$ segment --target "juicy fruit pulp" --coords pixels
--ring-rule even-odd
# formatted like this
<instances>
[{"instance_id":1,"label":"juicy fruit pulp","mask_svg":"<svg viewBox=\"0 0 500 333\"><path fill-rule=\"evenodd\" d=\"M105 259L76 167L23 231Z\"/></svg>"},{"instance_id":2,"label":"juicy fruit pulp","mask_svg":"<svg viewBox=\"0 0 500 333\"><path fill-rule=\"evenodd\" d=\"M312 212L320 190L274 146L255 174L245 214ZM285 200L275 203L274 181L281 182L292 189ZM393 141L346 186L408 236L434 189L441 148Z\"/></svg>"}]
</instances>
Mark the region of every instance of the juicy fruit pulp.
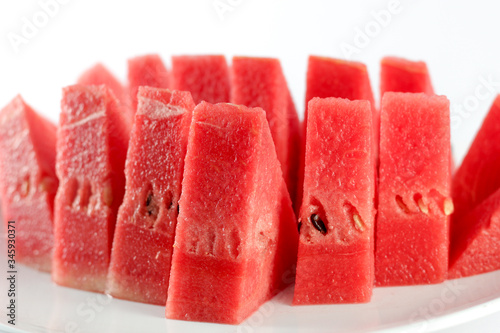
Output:
<instances>
[{"instance_id":1,"label":"juicy fruit pulp","mask_svg":"<svg viewBox=\"0 0 500 333\"><path fill-rule=\"evenodd\" d=\"M10 234L9 230L15 230L15 259L20 262L36 269L49 272L51 268L51 261L53 245L53 204L58 185L58 180L55 173L56 137L56 127L37 113L18 95L0 112L0 190L2 201L2 212L5 224L5 234ZM10 227L8 221L15 221Z\"/></svg>"},{"instance_id":2,"label":"juicy fruit pulp","mask_svg":"<svg viewBox=\"0 0 500 333\"><path fill-rule=\"evenodd\" d=\"M224 56L220 55L210 55L206 56L172 56L171 88L177 90L190 92L196 104L205 101L210 103L229 102L230 96L230 87L229 70Z\"/></svg>"},{"instance_id":3,"label":"juicy fruit pulp","mask_svg":"<svg viewBox=\"0 0 500 333\"><path fill-rule=\"evenodd\" d=\"M58 130L56 171L60 184L55 201L55 242L52 277L55 282L61 285L98 292L104 292L117 211L124 193L125 178L123 172L129 136L129 126L117 101L105 86L86 86L77 85L64 88L61 106L60 125Z\"/></svg>"},{"instance_id":4,"label":"juicy fruit pulp","mask_svg":"<svg viewBox=\"0 0 500 333\"><path fill-rule=\"evenodd\" d=\"M385 92L399 92L418 93L420 92L432 95L434 92L426 63L421 61L412 61L400 58L392 57L384 57L381 62L380 89L382 98Z\"/></svg>"},{"instance_id":5,"label":"juicy fruit pulp","mask_svg":"<svg viewBox=\"0 0 500 333\"><path fill-rule=\"evenodd\" d=\"M500 94L494 102L460 167L454 176L452 190L453 198L456 208L452 218L451 230L452 234L452 239L450 251L450 276L454 278L482 273L500 268L500 251L498 240L500 236L499 224L500 210L500 178L499 174L500 166L500 148L498 144L500 140Z\"/></svg>"},{"instance_id":6,"label":"juicy fruit pulp","mask_svg":"<svg viewBox=\"0 0 500 333\"><path fill-rule=\"evenodd\" d=\"M243 105L250 107L260 107L266 111L266 117L268 121L275 146L277 155L282 167L283 175L292 199L296 197L296 187L298 167L300 142L299 121L280 63L278 59L266 58L234 57L232 63L231 88L232 86L231 103Z\"/></svg>"},{"instance_id":7,"label":"juicy fruit pulp","mask_svg":"<svg viewBox=\"0 0 500 333\"><path fill-rule=\"evenodd\" d=\"M236 324L241 322L262 304L293 281L298 236L295 218L264 111L258 107L253 109L229 104L210 104L202 102L195 109L189 136L182 189L166 309L166 318Z\"/></svg>"},{"instance_id":8,"label":"juicy fruit pulp","mask_svg":"<svg viewBox=\"0 0 500 333\"><path fill-rule=\"evenodd\" d=\"M169 74L160 57L155 54L150 55L140 56L128 60L128 71L129 91L131 106L135 113L137 106L138 98L137 96L140 86L146 86L158 88L169 88Z\"/></svg>"},{"instance_id":9,"label":"juicy fruit pulp","mask_svg":"<svg viewBox=\"0 0 500 333\"><path fill-rule=\"evenodd\" d=\"M308 105L308 112L303 200L300 212L300 234L295 291L293 303L297 305L304 304L347 303L368 302L371 298L374 274L373 234L375 210L374 206L375 190L375 158L372 142L372 116L370 103L366 101L353 101L335 98L313 98Z\"/></svg>"},{"instance_id":10,"label":"juicy fruit pulp","mask_svg":"<svg viewBox=\"0 0 500 333\"><path fill-rule=\"evenodd\" d=\"M382 100L381 117L379 202L376 235L375 268L376 284L380 286L438 283L444 281L447 275L449 231L449 216L453 206L450 196L450 129L449 102L444 96L432 96L421 93L417 94L387 92Z\"/></svg>"},{"instance_id":11,"label":"juicy fruit pulp","mask_svg":"<svg viewBox=\"0 0 500 333\"><path fill-rule=\"evenodd\" d=\"M139 104L131 136L126 165L126 190L123 202L119 211L108 278L107 290L112 296L141 302L164 305L167 299L167 292L173 246L178 210L178 201L180 196L183 167L192 110L196 107L189 92L182 92L146 87L139 87Z\"/></svg>"},{"instance_id":12,"label":"juicy fruit pulp","mask_svg":"<svg viewBox=\"0 0 500 333\"><path fill-rule=\"evenodd\" d=\"M122 112L126 113L129 121L133 118L133 111L130 107L130 102L128 93L125 88L113 74L102 64L98 63L84 72L80 77L77 82L78 84L83 85L97 85L95 86L104 85L109 89L110 89L121 105Z\"/></svg>"}]
</instances>

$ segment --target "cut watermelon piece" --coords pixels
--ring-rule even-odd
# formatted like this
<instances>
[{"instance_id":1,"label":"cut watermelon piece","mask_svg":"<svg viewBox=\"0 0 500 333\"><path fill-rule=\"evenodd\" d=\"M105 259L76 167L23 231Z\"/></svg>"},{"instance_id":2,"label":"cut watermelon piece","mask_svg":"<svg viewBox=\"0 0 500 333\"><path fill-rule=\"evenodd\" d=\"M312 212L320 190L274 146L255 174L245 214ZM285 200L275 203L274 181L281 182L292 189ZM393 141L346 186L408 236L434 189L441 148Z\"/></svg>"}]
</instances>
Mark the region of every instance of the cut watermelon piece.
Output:
<instances>
[{"instance_id":1,"label":"cut watermelon piece","mask_svg":"<svg viewBox=\"0 0 500 333\"><path fill-rule=\"evenodd\" d=\"M121 105L120 107L126 111L124 111L132 120L134 114L130 106L130 102L128 93L124 86L120 82L104 65L98 63L84 72L80 77L77 82L78 84L83 85L106 85L110 89Z\"/></svg>"},{"instance_id":2,"label":"cut watermelon piece","mask_svg":"<svg viewBox=\"0 0 500 333\"><path fill-rule=\"evenodd\" d=\"M195 108L189 137L176 234L166 309L166 318L235 324L240 322L254 312L258 307L293 281L298 237L296 221L264 111L259 108L252 109L231 104L211 104L202 102Z\"/></svg>"},{"instance_id":3,"label":"cut watermelon piece","mask_svg":"<svg viewBox=\"0 0 500 333\"><path fill-rule=\"evenodd\" d=\"M299 156L298 152L300 147L299 121L297 113L293 104L281 66L278 59L266 58L234 57L232 63L232 78L231 85L232 89L231 102L251 107L260 107L265 110L276 149L277 155L282 167L283 175L292 198L295 198Z\"/></svg>"},{"instance_id":4,"label":"cut watermelon piece","mask_svg":"<svg viewBox=\"0 0 500 333\"><path fill-rule=\"evenodd\" d=\"M225 57L222 55L207 55L203 56L172 56L171 86L172 89L191 92L193 99L198 105L202 100L210 103L229 102L230 96L230 85L229 72Z\"/></svg>"},{"instance_id":5,"label":"cut watermelon piece","mask_svg":"<svg viewBox=\"0 0 500 333\"><path fill-rule=\"evenodd\" d=\"M86 86L77 85L68 87L63 90L62 108L58 133L56 169L60 184L55 201L55 241L52 276L54 281L60 285L98 292L104 292L117 211L123 198L125 182L124 169L129 133L129 123L125 120L123 112L113 95L105 86Z\"/></svg>"},{"instance_id":6,"label":"cut watermelon piece","mask_svg":"<svg viewBox=\"0 0 500 333\"><path fill-rule=\"evenodd\" d=\"M450 124L449 101L443 96L434 96L423 94L387 92L382 99L381 120L379 202L376 234L375 273L376 284L380 286L426 284L443 282L447 275L449 240L449 216L454 208L450 196Z\"/></svg>"},{"instance_id":7,"label":"cut watermelon piece","mask_svg":"<svg viewBox=\"0 0 500 333\"><path fill-rule=\"evenodd\" d=\"M5 224L5 233L10 234L9 230L15 230L15 260L29 266L42 271L50 272L53 243L53 207L54 199L58 186L58 180L55 173L56 135L56 127L52 123L36 113L30 106L25 103L21 96L16 96L0 113L0 190L2 201L2 211ZM9 221L15 221L9 229Z\"/></svg>"},{"instance_id":8,"label":"cut watermelon piece","mask_svg":"<svg viewBox=\"0 0 500 333\"><path fill-rule=\"evenodd\" d=\"M195 105L189 92L182 92L146 87L139 87L139 105L135 120L126 161L126 190L124 200L119 211L108 278L107 292L115 297L147 303L165 305L178 209L178 201L180 196L183 167L191 115Z\"/></svg>"},{"instance_id":9,"label":"cut watermelon piece","mask_svg":"<svg viewBox=\"0 0 500 333\"><path fill-rule=\"evenodd\" d=\"M420 92L433 95L434 92L426 63L422 61L412 61L401 58L393 57L384 57L381 62L381 72L380 83L381 99L385 92L401 92L418 93Z\"/></svg>"},{"instance_id":10,"label":"cut watermelon piece","mask_svg":"<svg viewBox=\"0 0 500 333\"><path fill-rule=\"evenodd\" d=\"M374 276L374 238L375 158L372 142L372 115L370 103L366 101L352 101L336 98L313 98L308 105L308 113L303 200L299 219L300 233L294 301L294 305L338 303L351 303L368 302L371 298Z\"/></svg>"},{"instance_id":11,"label":"cut watermelon piece","mask_svg":"<svg viewBox=\"0 0 500 333\"><path fill-rule=\"evenodd\" d=\"M128 60L128 74L129 90L131 106L134 111L137 109L138 93L139 86L147 86L159 88L169 88L169 74L163 62L159 56L155 54L150 55L146 55L133 58Z\"/></svg>"},{"instance_id":12,"label":"cut watermelon piece","mask_svg":"<svg viewBox=\"0 0 500 333\"><path fill-rule=\"evenodd\" d=\"M310 56L308 62L305 114L303 133L306 131L308 114L307 107L309 101L314 97L325 98L331 97L344 98L351 100L366 100L371 103L373 131L374 140L372 140L374 147L375 155L378 156L379 128L379 115L376 109L367 69L364 64L358 62L315 56ZM304 158L305 154L302 150L300 160L297 202L297 206L300 206L302 193L302 183L304 168ZM304 134L302 147L304 148L305 136Z\"/></svg>"},{"instance_id":13,"label":"cut watermelon piece","mask_svg":"<svg viewBox=\"0 0 500 333\"><path fill-rule=\"evenodd\" d=\"M500 188L497 191L485 200L454 226L450 251L450 259L449 278L458 278L492 271L500 269Z\"/></svg>"},{"instance_id":14,"label":"cut watermelon piece","mask_svg":"<svg viewBox=\"0 0 500 333\"><path fill-rule=\"evenodd\" d=\"M452 186L452 191L455 207L455 211L452 221L452 233L455 233L455 224L465 217L469 212L495 192L500 186L500 109L500 95L498 95L495 100L488 113L470 148L461 165L455 173Z\"/></svg>"}]
</instances>

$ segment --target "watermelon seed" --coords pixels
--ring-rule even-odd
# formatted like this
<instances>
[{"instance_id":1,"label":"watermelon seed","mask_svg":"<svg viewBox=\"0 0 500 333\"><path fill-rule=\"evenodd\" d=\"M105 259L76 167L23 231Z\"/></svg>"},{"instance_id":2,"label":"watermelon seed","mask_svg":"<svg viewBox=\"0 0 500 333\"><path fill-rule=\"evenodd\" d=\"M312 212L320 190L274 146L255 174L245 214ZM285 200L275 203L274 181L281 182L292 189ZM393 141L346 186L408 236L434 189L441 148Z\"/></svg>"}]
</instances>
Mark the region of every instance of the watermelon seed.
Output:
<instances>
[{"instance_id":1,"label":"watermelon seed","mask_svg":"<svg viewBox=\"0 0 500 333\"><path fill-rule=\"evenodd\" d=\"M30 188L29 176L26 176L22 184L21 185L21 190L20 188L21 195L22 197L26 197L29 194Z\"/></svg>"},{"instance_id":2,"label":"watermelon seed","mask_svg":"<svg viewBox=\"0 0 500 333\"><path fill-rule=\"evenodd\" d=\"M302 223L300 220L298 223L298 232L300 233L301 228L302 224Z\"/></svg>"},{"instance_id":3,"label":"watermelon seed","mask_svg":"<svg viewBox=\"0 0 500 333\"><path fill-rule=\"evenodd\" d=\"M364 231L365 227L365 226L361 218L358 214L353 214L353 220L355 224L355 225L360 231Z\"/></svg>"},{"instance_id":4,"label":"watermelon seed","mask_svg":"<svg viewBox=\"0 0 500 333\"><path fill-rule=\"evenodd\" d=\"M449 216L450 215L454 212L454 206L453 202L451 198L445 198L444 203L444 211L445 215Z\"/></svg>"},{"instance_id":5,"label":"watermelon seed","mask_svg":"<svg viewBox=\"0 0 500 333\"><path fill-rule=\"evenodd\" d=\"M414 199L421 212L427 215L429 214L429 209L427 205L424 202L421 194L417 193L416 195L415 193Z\"/></svg>"},{"instance_id":6,"label":"watermelon seed","mask_svg":"<svg viewBox=\"0 0 500 333\"><path fill-rule=\"evenodd\" d=\"M398 194L395 198L396 202L401 209L406 213L409 214L410 212L409 208L408 207L404 202L401 196L399 195Z\"/></svg>"},{"instance_id":7,"label":"watermelon seed","mask_svg":"<svg viewBox=\"0 0 500 333\"><path fill-rule=\"evenodd\" d=\"M327 229L324 223L318 214L312 214L310 218L311 221L313 225L320 233L325 234L327 233Z\"/></svg>"},{"instance_id":8,"label":"watermelon seed","mask_svg":"<svg viewBox=\"0 0 500 333\"><path fill-rule=\"evenodd\" d=\"M113 200L112 189L110 185L108 183L104 188L102 194L104 203L109 207L112 205Z\"/></svg>"}]
</instances>

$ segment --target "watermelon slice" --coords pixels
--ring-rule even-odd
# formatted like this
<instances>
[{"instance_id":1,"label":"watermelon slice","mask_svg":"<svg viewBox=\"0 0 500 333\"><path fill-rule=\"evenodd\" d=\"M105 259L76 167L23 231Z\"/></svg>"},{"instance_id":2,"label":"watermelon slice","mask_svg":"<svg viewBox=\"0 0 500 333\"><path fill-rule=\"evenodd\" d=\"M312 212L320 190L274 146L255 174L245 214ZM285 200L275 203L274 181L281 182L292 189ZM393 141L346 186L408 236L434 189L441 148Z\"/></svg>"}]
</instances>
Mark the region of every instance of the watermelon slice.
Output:
<instances>
[{"instance_id":1,"label":"watermelon slice","mask_svg":"<svg viewBox=\"0 0 500 333\"><path fill-rule=\"evenodd\" d=\"M104 291L117 212L122 200L125 185L124 168L129 132L129 123L125 120L123 112L115 98L105 86L86 86L77 85L68 87L63 90L62 108L58 133L56 169L60 184L55 201L55 241L52 276L54 281L60 285L98 292Z\"/></svg>"},{"instance_id":2,"label":"watermelon slice","mask_svg":"<svg viewBox=\"0 0 500 333\"><path fill-rule=\"evenodd\" d=\"M189 136L182 190L166 309L166 318L234 324L241 322L262 304L293 281L298 237L296 221L264 111L259 108L252 109L231 104L211 104L202 102L195 108Z\"/></svg>"},{"instance_id":3,"label":"watermelon slice","mask_svg":"<svg viewBox=\"0 0 500 333\"><path fill-rule=\"evenodd\" d=\"M454 208L450 196L450 128L449 101L443 96L433 96L420 93L399 93L387 92L382 99L381 120L379 202L376 235L375 270L376 284L380 286L426 284L443 282L447 276L449 239L449 216Z\"/></svg>"},{"instance_id":4,"label":"watermelon slice","mask_svg":"<svg viewBox=\"0 0 500 333\"><path fill-rule=\"evenodd\" d=\"M196 107L189 93L146 87L139 87L139 104L131 137L126 166L126 190L124 200L119 211L108 278L107 292L115 297L147 303L166 305L168 283L178 209L178 201L180 196L183 167L192 110Z\"/></svg>"},{"instance_id":5,"label":"watermelon slice","mask_svg":"<svg viewBox=\"0 0 500 333\"><path fill-rule=\"evenodd\" d=\"M129 91L131 106L134 111L137 109L138 92L139 86L147 86L161 88L169 88L169 74L160 57L156 54L146 55L133 58L128 60L128 73Z\"/></svg>"},{"instance_id":6,"label":"watermelon slice","mask_svg":"<svg viewBox=\"0 0 500 333\"><path fill-rule=\"evenodd\" d=\"M434 92L426 63L422 61L412 61L401 58L393 57L384 57L381 62L381 70L380 83L381 99L385 92L401 92L418 93L420 92L433 95Z\"/></svg>"},{"instance_id":7,"label":"watermelon slice","mask_svg":"<svg viewBox=\"0 0 500 333\"><path fill-rule=\"evenodd\" d=\"M172 56L171 86L172 89L191 92L193 99L196 104L205 101L210 103L229 102L230 96L230 85L229 72L225 57L222 55L207 55L203 56Z\"/></svg>"},{"instance_id":8,"label":"watermelon slice","mask_svg":"<svg viewBox=\"0 0 500 333\"><path fill-rule=\"evenodd\" d=\"M80 77L77 82L78 84L83 85L106 85L110 89L121 104L121 108L125 110L125 111L132 120L134 114L130 106L130 102L128 93L124 86L120 83L118 79L102 64L98 63L84 72Z\"/></svg>"},{"instance_id":9,"label":"watermelon slice","mask_svg":"<svg viewBox=\"0 0 500 333\"><path fill-rule=\"evenodd\" d=\"M378 156L379 128L379 115L376 109L367 69L363 63L356 62L317 56L310 56L308 61L305 115L303 133L305 133L307 126L308 103L313 97L325 98L330 97L345 98L351 100L367 100L371 103L373 131L374 140L372 140L375 155ZM297 204L299 207L301 202L304 167L305 152L302 150L300 159ZM302 149L304 148L305 135L303 135Z\"/></svg>"},{"instance_id":10,"label":"watermelon slice","mask_svg":"<svg viewBox=\"0 0 500 333\"><path fill-rule=\"evenodd\" d=\"M450 257L449 278L456 278L474 275L492 271L500 269L500 188L485 200L455 225L450 249Z\"/></svg>"},{"instance_id":11,"label":"watermelon slice","mask_svg":"<svg viewBox=\"0 0 500 333\"><path fill-rule=\"evenodd\" d=\"M15 232L15 259L19 262L39 270L49 272L51 268L51 260L53 244L53 204L58 185L58 180L55 173L56 137L56 126L39 115L28 105L24 101L21 96L16 96L0 113L0 190L2 201L2 211L5 224L5 234L9 230L8 221L16 221L13 225Z\"/></svg>"},{"instance_id":12,"label":"watermelon slice","mask_svg":"<svg viewBox=\"0 0 500 333\"><path fill-rule=\"evenodd\" d=\"M495 100L488 113L470 148L461 165L454 176L452 187L452 191L455 207L455 211L452 221L452 232L455 232L455 224L466 216L469 212L495 192L500 186L500 119L500 95L498 95Z\"/></svg>"},{"instance_id":13,"label":"watermelon slice","mask_svg":"<svg viewBox=\"0 0 500 333\"><path fill-rule=\"evenodd\" d=\"M292 101L280 63L278 59L267 58L234 57L232 62L231 103L253 107L260 107L265 110L276 149L277 155L282 167L283 175L292 198L295 198L300 143L299 124L298 116Z\"/></svg>"},{"instance_id":14,"label":"watermelon slice","mask_svg":"<svg viewBox=\"0 0 500 333\"><path fill-rule=\"evenodd\" d=\"M304 195L299 220L300 226L300 239L298 252L297 273L294 298L294 305L337 303L352 303L367 302L371 299L374 275L374 237L375 159L372 141L372 115L370 103L366 101L352 101L336 98L314 98L308 103L304 188Z\"/></svg>"}]
</instances>

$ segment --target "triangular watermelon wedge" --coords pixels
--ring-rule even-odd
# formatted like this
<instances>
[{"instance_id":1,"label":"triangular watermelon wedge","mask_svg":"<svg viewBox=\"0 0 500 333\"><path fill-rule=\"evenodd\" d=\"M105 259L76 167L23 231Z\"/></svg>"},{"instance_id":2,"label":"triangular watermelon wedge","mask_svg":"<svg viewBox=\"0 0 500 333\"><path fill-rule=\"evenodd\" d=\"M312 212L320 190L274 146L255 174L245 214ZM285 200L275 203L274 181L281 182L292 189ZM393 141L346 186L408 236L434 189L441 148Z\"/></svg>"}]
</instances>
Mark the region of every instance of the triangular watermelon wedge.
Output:
<instances>
[{"instance_id":1,"label":"triangular watermelon wedge","mask_svg":"<svg viewBox=\"0 0 500 333\"><path fill-rule=\"evenodd\" d=\"M54 199L59 183L55 173L56 137L56 126L38 114L28 105L24 101L21 96L17 96L5 107L0 111L0 192L2 200L2 212L5 225L5 235L15 234L15 260L39 270L49 272L51 268L51 263L53 243L53 209ZM7 221L16 221L11 224Z\"/></svg>"},{"instance_id":2,"label":"triangular watermelon wedge","mask_svg":"<svg viewBox=\"0 0 500 333\"><path fill-rule=\"evenodd\" d=\"M455 212L452 218L452 232L454 232L456 221L463 219L466 215L490 196L500 187L500 95L498 95L494 101L484 121L460 166L453 177L452 191L455 208Z\"/></svg>"},{"instance_id":3,"label":"triangular watermelon wedge","mask_svg":"<svg viewBox=\"0 0 500 333\"><path fill-rule=\"evenodd\" d=\"M63 96L61 104L60 126L58 130L56 171L60 184L55 201L55 241L52 276L53 280L60 285L97 292L104 292L117 213L123 197L125 185L124 167L130 130L120 105L106 86L90 86L74 85L63 89Z\"/></svg>"},{"instance_id":4,"label":"triangular watermelon wedge","mask_svg":"<svg viewBox=\"0 0 500 333\"><path fill-rule=\"evenodd\" d=\"M380 87L380 93L381 99L385 92L399 92L420 93L420 92L432 95L434 93L429 72L426 63L422 61L411 61L406 59L394 57L384 57L381 62Z\"/></svg>"},{"instance_id":5,"label":"triangular watermelon wedge","mask_svg":"<svg viewBox=\"0 0 500 333\"><path fill-rule=\"evenodd\" d=\"M198 105L202 100L210 103L229 102L230 98L230 82L228 66L224 55L202 55L198 56L173 56L172 61L171 80L170 84L172 89L191 92L193 99Z\"/></svg>"},{"instance_id":6,"label":"triangular watermelon wedge","mask_svg":"<svg viewBox=\"0 0 500 333\"><path fill-rule=\"evenodd\" d=\"M166 318L221 323L237 324L254 312L258 307L293 281L298 239L297 225L264 110L229 104L211 104L202 102L195 108L189 136L182 190L166 309Z\"/></svg>"},{"instance_id":7,"label":"triangular watermelon wedge","mask_svg":"<svg viewBox=\"0 0 500 333\"><path fill-rule=\"evenodd\" d=\"M370 103L366 101L352 101L336 98L313 98L309 103L306 144L304 194L299 220L300 226L300 237L294 298L294 305L337 303L351 303L368 302L371 298L374 276L374 227L375 209L374 205L375 191L375 158L372 142L372 116Z\"/></svg>"},{"instance_id":8,"label":"triangular watermelon wedge","mask_svg":"<svg viewBox=\"0 0 500 333\"><path fill-rule=\"evenodd\" d=\"M458 278L492 271L500 269L500 188L497 191L485 200L454 226L454 232L452 236L450 252L450 257L449 278Z\"/></svg>"},{"instance_id":9,"label":"triangular watermelon wedge","mask_svg":"<svg viewBox=\"0 0 500 333\"><path fill-rule=\"evenodd\" d=\"M182 175L191 115L195 105L189 92L180 92L148 87L139 87L139 103L131 136L126 165L126 190L124 200L119 210L107 286L107 292L115 297L141 302L164 305L166 301L171 259L178 211L178 202L181 192Z\"/></svg>"},{"instance_id":10,"label":"triangular watermelon wedge","mask_svg":"<svg viewBox=\"0 0 500 333\"><path fill-rule=\"evenodd\" d=\"M275 145L278 158L281 164L284 177L292 199L296 197L296 187L300 146L299 121L280 63L278 59L268 58L234 57L232 62L231 83L232 90L231 103L244 105L250 107L260 107L265 110Z\"/></svg>"},{"instance_id":11,"label":"triangular watermelon wedge","mask_svg":"<svg viewBox=\"0 0 500 333\"><path fill-rule=\"evenodd\" d=\"M136 111L138 98L137 95L140 86L146 86L160 88L169 88L169 75L168 71L160 57L156 54L140 56L128 60L128 86L132 110Z\"/></svg>"},{"instance_id":12,"label":"triangular watermelon wedge","mask_svg":"<svg viewBox=\"0 0 500 333\"><path fill-rule=\"evenodd\" d=\"M386 92L383 97L381 111L381 122L378 214L376 224L375 245L375 278L377 286L391 286L439 283L444 281L447 276L449 245L449 215L454 211L450 193L451 178L449 166L450 152L450 119L449 102L445 96L428 95L423 93L402 93Z\"/></svg>"},{"instance_id":13,"label":"triangular watermelon wedge","mask_svg":"<svg viewBox=\"0 0 500 333\"><path fill-rule=\"evenodd\" d=\"M129 120L133 120L133 114L132 110L130 106L130 102L129 95L126 89L118 79L101 63L96 64L84 72L83 72L77 81L78 84L83 85L104 85L109 88L120 103L122 108L129 118Z\"/></svg>"}]
</instances>

